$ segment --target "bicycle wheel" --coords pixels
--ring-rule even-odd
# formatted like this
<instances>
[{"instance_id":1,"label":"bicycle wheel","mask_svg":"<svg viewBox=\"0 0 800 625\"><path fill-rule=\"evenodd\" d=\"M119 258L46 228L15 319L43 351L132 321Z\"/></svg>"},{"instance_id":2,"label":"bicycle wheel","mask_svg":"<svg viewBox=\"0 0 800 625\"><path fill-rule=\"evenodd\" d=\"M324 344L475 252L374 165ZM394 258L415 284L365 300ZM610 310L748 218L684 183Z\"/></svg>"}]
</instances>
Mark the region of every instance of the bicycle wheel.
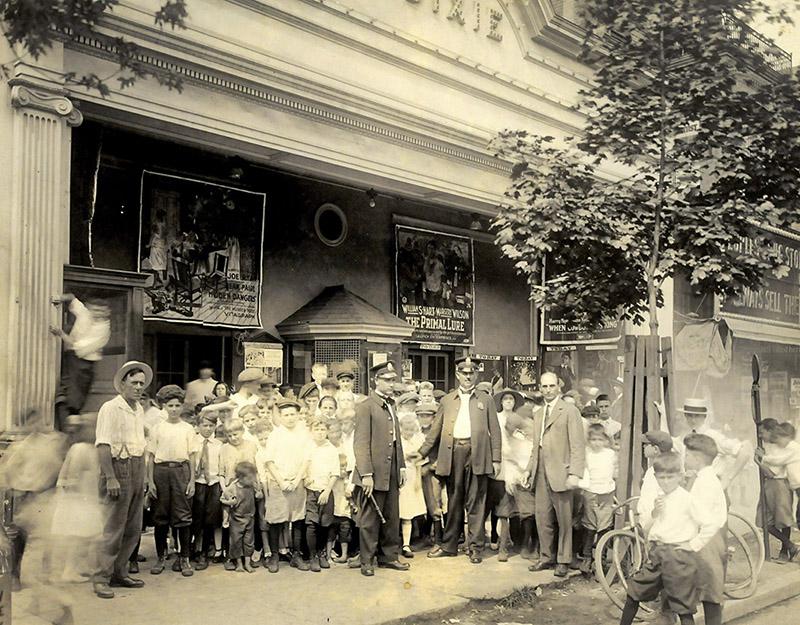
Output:
<instances>
[{"instance_id":1,"label":"bicycle wheel","mask_svg":"<svg viewBox=\"0 0 800 625\"><path fill-rule=\"evenodd\" d=\"M758 579L765 560L765 550L763 540L763 532L749 520L737 513L729 512L728 519L728 527L733 529L744 541L750 549L753 563L754 575Z\"/></svg>"},{"instance_id":2,"label":"bicycle wheel","mask_svg":"<svg viewBox=\"0 0 800 625\"><path fill-rule=\"evenodd\" d=\"M726 568L724 592L727 597L734 599L744 599L751 596L755 592L758 581L757 566L747 539L738 532L729 527L727 534L727 564Z\"/></svg>"},{"instance_id":3,"label":"bicycle wheel","mask_svg":"<svg viewBox=\"0 0 800 625\"><path fill-rule=\"evenodd\" d=\"M607 595L620 611L624 607L627 595L627 580L640 569L644 561L644 552L642 544L633 531L620 529L610 531L601 537L595 549L594 556L595 575L601 586ZM642 603L637 616L640 620L650 620L658 616L658 611L649 605Z\"/></svg>"}]
</instances>

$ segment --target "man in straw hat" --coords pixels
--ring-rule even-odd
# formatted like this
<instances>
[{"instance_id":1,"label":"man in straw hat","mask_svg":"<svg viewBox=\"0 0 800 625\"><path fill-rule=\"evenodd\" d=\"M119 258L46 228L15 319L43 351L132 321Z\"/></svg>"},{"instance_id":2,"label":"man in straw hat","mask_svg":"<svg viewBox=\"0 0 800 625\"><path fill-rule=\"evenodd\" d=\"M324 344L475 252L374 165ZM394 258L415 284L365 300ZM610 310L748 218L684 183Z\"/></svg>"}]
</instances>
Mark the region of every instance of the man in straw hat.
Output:
<instances>
[{"instance_id":1,"label":"man in straw hat","mask_svg":"<svg viewBox=\"0 0 800 625\"><path fill-rule=\"evenodd\" d=\"M467 540L471 563L481 564L485 538L484 521L488 482L489 477L501 473L501 435L494 402L491 396L475 388L479 361L469 356L456 359L456 375L460 387L443 397L433 425L418 453L421 458L427 457L434 449L438 449L436 475L444 479L447 485L448 503L447 519L442 544L435 547L427 555L432 558L457 556L458 542L464 524L465 508L468 527Z\"/></svg>"},{"instance_id":2,"label":"man in straw hat","mask_svg":"<svg viewBox=\"0 0 800 625\"><path fill-rule=\"evenodd\" d=\"M114 592L110 587L139 588L145 584L142 580L128 577L128 559L139 541L142 523L145 471L144 455L146 446L143 409L139 401L143 392L152 383L153 373L149 365L138 361L128 361L115 373L113 383L118 395L101 406L97 419L95 443L99 451L102 479L110 502L104 535L107 542L99 555L99 569L93 580L94 592L101 598L114 598Z\"/></svg>"}]
</instances>

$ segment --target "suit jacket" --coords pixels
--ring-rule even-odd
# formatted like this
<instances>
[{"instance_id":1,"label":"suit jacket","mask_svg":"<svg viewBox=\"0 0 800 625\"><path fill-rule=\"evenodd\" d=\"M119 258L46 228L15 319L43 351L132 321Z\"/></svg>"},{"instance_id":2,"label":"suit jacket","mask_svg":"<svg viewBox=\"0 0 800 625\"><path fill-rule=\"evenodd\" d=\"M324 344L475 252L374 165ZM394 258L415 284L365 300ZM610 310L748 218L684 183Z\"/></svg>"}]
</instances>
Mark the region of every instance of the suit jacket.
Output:
<instances>
[{"instance_id":1,"label":"suit jacket","mask_svg":"<svg viewBox=\"0 0 800 625\"><path fill-rule=\"evenodd\" d=\"M490 475L494 473L493 462L501 462L501 433L493 399L486 392L474 391L470 399L471 444L472 448L471 457L472 470L475 475ZM424 457L428 456L438 445L436 473L440 476L449 476L451 472L453 452L453 431L461 400L456 390L443 397L433 423L419 452Z\"/></svg>"},{"instance_id":2,"label":"suit jacket","mask_svg":"<svg viewBox=\"0 0 800 625\"><path fill-rule=\"evenodd\" d=\"M397 479L399 485L400 469L405 467L399 424L389 411L384 400L373 391L366 399L355 406L355 426L353 443L355 460L355 467L352 480L354 484L361 485L361 476L372 474L375 490L388 492L389 488L393 446L392 427L395 433L397 460Z\"/></svg>"},{"instance_id":3,"label":"suit jacket","mask_svg":"<svg viewBox=\"0 0 800 625\"><path fill-rule=\"evenodd\" d=\"M546 407L540 408L534 415L533 427L535 439L532 454L526 470L534 477L539 463L543 463L546 476L552 490L558 492L566 491L566 479L569 474L583 477L585 466L585 444L582 417L577 407L558 398L545 424L545 429L541 449L538 442Z\"/></svg>"}]
</instances>

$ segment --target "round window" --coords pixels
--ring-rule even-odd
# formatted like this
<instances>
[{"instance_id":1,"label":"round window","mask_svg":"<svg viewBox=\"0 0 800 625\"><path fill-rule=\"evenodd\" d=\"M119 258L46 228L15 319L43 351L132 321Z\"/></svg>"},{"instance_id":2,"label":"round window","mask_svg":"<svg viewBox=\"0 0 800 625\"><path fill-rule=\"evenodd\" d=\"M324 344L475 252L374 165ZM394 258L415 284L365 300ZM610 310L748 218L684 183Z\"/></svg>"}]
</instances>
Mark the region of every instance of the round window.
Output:
<instances>
[{"instance_id":1,"label":"round window","mask_svg":"<svg viewBox=\"0 0 800 625\"><path fill-rule=\"evenodd\" d=\"M330 203L322 204L316 211L314 223L316 232L320 240L327 245L334 247L340 245L346 238L348 230L348 226L346 217L343 211L337 206Z\"/></svg>"}]
</instances>

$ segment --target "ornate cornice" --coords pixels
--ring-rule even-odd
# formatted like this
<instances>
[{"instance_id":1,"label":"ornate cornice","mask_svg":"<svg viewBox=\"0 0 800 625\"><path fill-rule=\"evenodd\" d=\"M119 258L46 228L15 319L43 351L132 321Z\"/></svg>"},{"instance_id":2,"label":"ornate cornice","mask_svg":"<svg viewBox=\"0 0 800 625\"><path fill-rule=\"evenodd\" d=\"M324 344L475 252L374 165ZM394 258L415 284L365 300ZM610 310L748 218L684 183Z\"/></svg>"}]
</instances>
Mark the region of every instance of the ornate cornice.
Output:
<instances>
[{"instance_id":1,"label":"ornate cornice","mask_svg":"<svg viewBox=\"0 0 800 625\"><path fill-rule=\"evenodd\" d=\"M62 90L49 90L38 85L28 84L12 79L9 83L11 87L11 106L20 109L32 109L51 114L63 118L68 126L77 128L82 122L84 117Z\"/></svg>"},{"instance_id":2,"label":"ornate cornice","mask_svg":"<svg viewBox=\"0 0 800 625\"><path fill-rule=\"evenodd\" d=\"M182 77L186 82L276 108L287 110L295 114L328 124L342 127L400 145L405 145L440 156L460 160L491 171L507 173L511 169L509 164L484 152L473 150L382 122L333 106L322 104L312 99L266 87L243 78L161 55L147 49L136 56L138 61L162 72L171 72ZM115 58L113 43L78 35L67 45L106 60Z\"/></svg>"}]
</instances>

